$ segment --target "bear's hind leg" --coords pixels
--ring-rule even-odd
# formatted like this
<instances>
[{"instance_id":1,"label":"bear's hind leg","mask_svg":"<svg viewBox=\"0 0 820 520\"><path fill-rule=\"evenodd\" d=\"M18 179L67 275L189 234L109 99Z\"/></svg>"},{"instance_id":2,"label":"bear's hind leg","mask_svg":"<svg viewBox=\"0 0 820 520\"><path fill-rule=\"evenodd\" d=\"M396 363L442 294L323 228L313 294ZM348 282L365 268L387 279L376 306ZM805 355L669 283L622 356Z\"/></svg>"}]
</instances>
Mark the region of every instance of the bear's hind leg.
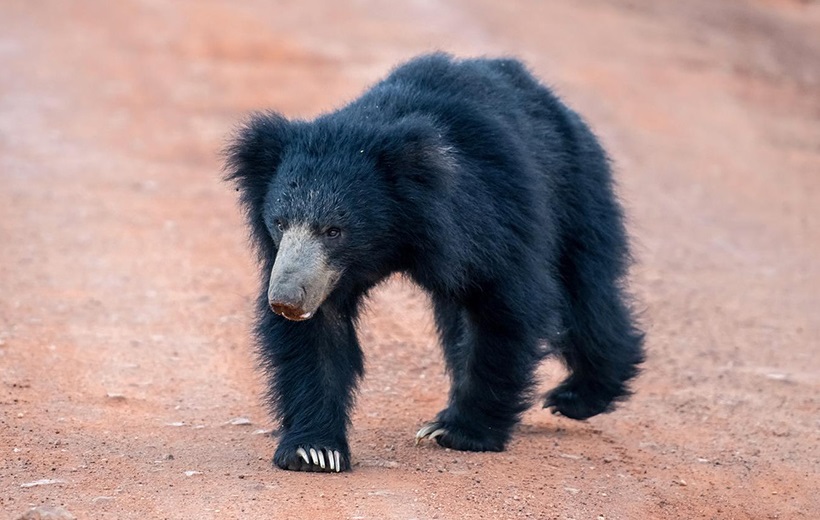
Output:
<instances>
[{"instance_id":1,"label":"bear's hind leg","mask_svg":"<svg viewBox=\"0 0 820 520\"><path fill-rule=\"evenodd\" d=\"M614 403L629 396L628 381L638 374L638 366L643 360L643 334L635 325L630 311L622 293L615 283L606 284L600 281L595 287L582 287L571 299L565 323L568 329L554 344L561 354L570 372L568 378L545 396L544 407L573 419L582 420L611 410Z\"/></svg>"}]
</instances>

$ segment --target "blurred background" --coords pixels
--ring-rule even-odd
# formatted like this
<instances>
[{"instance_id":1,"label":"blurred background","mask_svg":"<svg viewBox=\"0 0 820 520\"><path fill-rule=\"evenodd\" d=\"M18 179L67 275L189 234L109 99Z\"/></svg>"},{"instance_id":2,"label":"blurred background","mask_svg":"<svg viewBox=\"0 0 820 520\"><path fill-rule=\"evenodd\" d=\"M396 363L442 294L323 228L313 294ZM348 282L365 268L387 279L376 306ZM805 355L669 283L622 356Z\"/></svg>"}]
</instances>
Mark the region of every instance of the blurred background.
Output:
<instances>
[{"instance_id":1,"label":"blurred background","mask_svg":"<svg viewBox=\"0 0 820 520\"><path fill-rule=\"evenodd\" d=\"M8 519L52 511L56 518L515 518L816 518L820 513L820 360L820 3L794 0L519 1L459 0L374 1L46 1L4 0L0 5L0 506ZM273 108L290 117L308 118L344 105L402 61L433 49L464 55L516 55L588 120L612 155L637 254L631 282L648 332L648 360L633 399L613 414L577 423L534 409L526 415L507 452L495 454L458 453L413 443L413 433L445 404L447 384L425 297L405 281L395 279L375 291L359 334L368 362L351 436L354 472L335 476L295 474L271 469L273 425L260 399L265 385L255 363L249 331L256 271L232 188L220 181L220 151L236 122L251 110ZM563 369L551 362L540 371L543 391L557 382Z\"/></svg>"}]
</instances>

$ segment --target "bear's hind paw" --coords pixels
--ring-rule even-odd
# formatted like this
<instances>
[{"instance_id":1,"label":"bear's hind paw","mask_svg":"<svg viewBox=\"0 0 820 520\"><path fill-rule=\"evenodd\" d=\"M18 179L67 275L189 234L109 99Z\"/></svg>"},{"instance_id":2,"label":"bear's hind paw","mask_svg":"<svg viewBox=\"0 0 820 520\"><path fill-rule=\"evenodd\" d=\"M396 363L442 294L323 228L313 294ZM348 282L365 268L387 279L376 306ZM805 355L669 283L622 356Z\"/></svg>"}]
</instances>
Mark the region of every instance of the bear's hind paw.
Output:
<instances>
[{"instance_id":1,"label":"bear's hind paw","mask_svg":"<svg viewBox=\"0 0 820 520\"><path fill-rule=\"evenodd\" d=\"M596 415L610 411L612 407L611 400L601 396L578 385L562 384L545 395L543 407L549 409L552 414L562 416L576 420L584 420Z\"/></svg>"}]
</instances>

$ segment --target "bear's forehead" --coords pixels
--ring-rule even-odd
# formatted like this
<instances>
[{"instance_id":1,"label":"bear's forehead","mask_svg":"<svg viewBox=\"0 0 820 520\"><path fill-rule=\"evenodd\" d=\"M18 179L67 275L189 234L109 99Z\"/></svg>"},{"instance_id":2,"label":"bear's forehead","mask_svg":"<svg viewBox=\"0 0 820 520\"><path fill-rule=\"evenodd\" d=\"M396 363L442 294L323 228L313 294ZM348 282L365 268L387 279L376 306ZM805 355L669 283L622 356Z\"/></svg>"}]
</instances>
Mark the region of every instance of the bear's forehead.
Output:
<instances>
[{"instance_id":1,"label":"bear's forehead","mask_svg":"<svg viewBox=\"0 0 820 520\"><path fill-rule=\"evenodd\" d=\"M333 120L320 119L312 123L300 127L290 142L290 148L293 153L304 157L322 158L326 159L331 158L354 160L360 153L364 153L377 135L373 131L354 124L345 125Z\"/></svg>"},{"instance_id":2,"label":"bear's forehead","mask_svg":"<svg viewBox=\"0 0 820 520\"><path fill-rule=\"evenodd\" d=\"M300 157L284 162L277 172L274 185L282 194L294 199L316 201L351 190L373 180L369 165L364 162L343 157L335 155L307 157Z\"/></svg>"},{"instance_id":3,"label":"bear's forehead","mask_svg":"<svg viewBox=\"0 0 820 520\"><path fill-rule=\"evenodd\" d=\"M383 180L379 174L372 156L373 136L354 126L340 126L321 121L301 127L287 149L270 185L268 204L271 210L291 219L320 221L337 218L341 214L350 214L363 199L376 200L383 194ZM367 209L358 208L357 214L367 213Z\"/></svg>"},{"instance_id":4,"label":"bear's forehead","mask_svg":"<svg viewBox=\"0 0 820 520\"><path fill-rule=\"evenodd\" d=\"M339 189L335 185L316 183L309 175L302 178L291 178L282 183L275 183L269 194L269 204L274 211L289 218L312 219L319 219L337 212L342 200Z\"/></svg>"},{"instance_id":5,"label":"bear's forehead","mask_svg":"<svg viewBox=\"0 0 820 520\"><path fill-rule=\"evenodd\" d=\"M354 212L361 214L368 209L363 208L356 209L364 199L376 196L379 190L378 186L374 184L372 171L368 173L366 165L340 161L317 159L311 160L301 160L289 165L283 164L273 181L268 196L269 212L288 219L321 223L330 220L338 220Z\"/></svg>"}]
</instances>

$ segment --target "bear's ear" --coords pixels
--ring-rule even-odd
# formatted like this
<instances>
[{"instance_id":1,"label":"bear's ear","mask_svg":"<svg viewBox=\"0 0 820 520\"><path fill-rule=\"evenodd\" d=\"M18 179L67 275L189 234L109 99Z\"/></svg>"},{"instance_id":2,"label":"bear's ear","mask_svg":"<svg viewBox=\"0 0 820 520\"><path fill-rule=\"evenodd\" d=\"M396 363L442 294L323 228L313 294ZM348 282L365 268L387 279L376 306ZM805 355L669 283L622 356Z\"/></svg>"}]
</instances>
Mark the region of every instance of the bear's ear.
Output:
<instances>
[{"instance_id":1,"label":"bear's ear","mask_svg":"<svg viewBox=\"0 0 820 520\"><path fill-rule=\"evenodd\" d=\"M414 115L403 118L386 131L379 145L378 164L390 182L398 186L407 185L411 187L432 188L440 188L446 185L457 167L457 163L453 147L447 143L443 133L432 119L422 115Z\"/></svg>"},{"instance_id":2,"label":"bear's ear","mask_svg":"<svg viewBox=\"0 0 820 520\"><path fill-rule=\"evenodd\" d=\"M252 114L236 131L224 151L225 161L225 180L234 182L239 192L261 191L257 188L265 188L279 164L290 137L290 123L282 116L274 112Z\"/></svg>"},{"instance_id":3,"label":"bear's ear","mask_svg":"<svg viewBox=\"0 0 820 520\"><path fill-rule=\"evenodd\" d=\"M225 180L233 182L240 195L240 201L245 211L251 230L251 234L261 256L268 256L273 245L265 224L263 214L263 207L269 184L279 165L292 134L292 125L285 117L273 112L252 114L247 121L241 124L224 150L225 162Z\"/></svg>"}]
</instances>

